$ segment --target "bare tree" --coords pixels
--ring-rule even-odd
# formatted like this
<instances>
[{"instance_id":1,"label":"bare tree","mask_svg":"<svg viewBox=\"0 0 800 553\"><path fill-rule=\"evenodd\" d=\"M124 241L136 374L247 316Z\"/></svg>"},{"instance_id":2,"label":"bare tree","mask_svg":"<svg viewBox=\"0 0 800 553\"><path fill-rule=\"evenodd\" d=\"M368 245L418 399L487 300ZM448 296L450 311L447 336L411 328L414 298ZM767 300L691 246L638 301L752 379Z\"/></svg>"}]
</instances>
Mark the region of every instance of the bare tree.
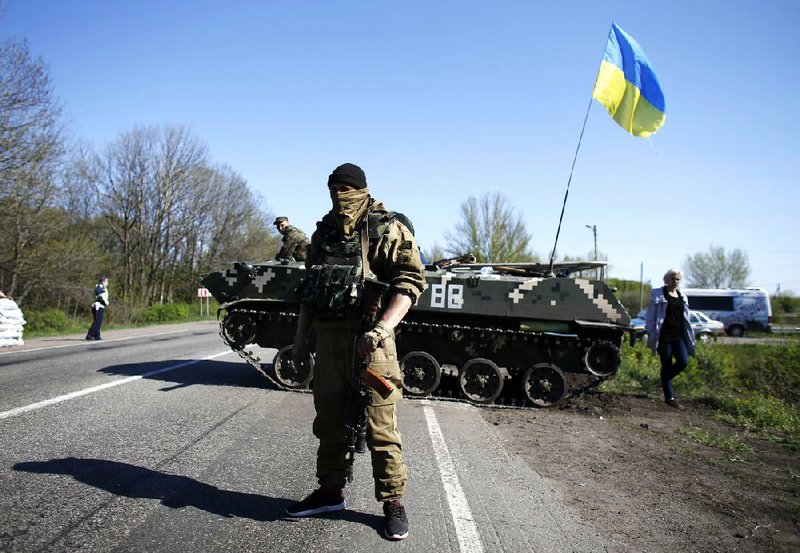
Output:
<instances>
[{"instance_id":1,"label":"bare tree","mask_svg":"<svg viewBox=\"0 0 800 553\"><path fill-rule=\"evenodd\" d=\"M206 212L208 216L202 238L203 248L201 266L207 268L237 260L263 261L272 258L279 248L279 239L271 230L270 216L262 206L261 200L253 195L244 179L228 167L219 167L214 172L214 178L209 181L207 193L210 206Z\"/></svg>"},{"instance_id":2,"label":"bare tree","mask_svg":"<svg viewBox=\"0 0 800 553\"><path fill-rule=\"evenodd\" d=\"M439 241L434 241L432 245L428 248L425 248L424 251L425 256L430 263L446 258L444 247L437 242Z\"/></svg>"},{"instance_id":3,"label":"bare tree","mask_svg":"<svg viewBox=\"0 0 800 553\"><path fill-rule=\"evenodd\" d=\"M48 226L43 215L53 202L57 191L56 177L63 154L63 132L59 123L60 109L53 97L49 77L42 61L32 59L26 43L8 39L0 45L0 283L20 300L29 294L36 276L36 268L31 255L31 246L45 242L59 230Z\"/></svg>"},{"instance_id":4,"label":"bare tree","mask_svg":"<svg viewBox=\"0 0 800 553\"><path fill-rule=\"evenodd\" d=\"M715 288L726 287L735 288L747 286L750 272L749 262L746 253L737 248L727 253L724 248L711 245L707 253L698 253L687 257L685 262L686 272L686 278L690 286L702 288Z\"/></svg>"},{"instance_id":5,"label":"bare tree","mask_svg":"<svg viewBox=\"0 0 800 553\"><path fill-rule=\"evenodd\" d=\"M41 162L52 156L52 150L59 150L62 144L62 130L58 123L61 111L53 96L49 75L42 59L32 59L26 41L8 40L0 44L0 175L6 175L13 171L24 170L33 161Z\"/></svg>"},{"instance_id":6,"label":"bare tree","mask_svg":"<svg viewBox=\"0 0 800 553\"><path fill-rule=\"evenodd\" d=\"M521 216L505 197L498 193L487 193L479 200L470 196L461 206L461 221L457 223L454 232L444 234L448 244L446 250L450 255L473 254L478 262L518 262L535 261L536 257L529 250L530 235Z\"/></svg>"},{"instance_id":7,"label":"bare tree","mask_svg":"<svg viewBox=\"0 0 800 553\"><path fill-rule=\"evenodd\" d=\"M138 127L132 131L122 134L100 154L95 155L89 170L94 185L99 211L118 242L122 263L121 296L128 297L133 293L135 269L139 269L143 258L136 253L142 248L134 229L148 226L140 220L145 216L144 202L154 179L152 163L152 133Z\"/></svg>"},{"instance_id":8,"label":"bare tree","mask_svg":"<svg viewBox=\"0 0 800 553\"><path fill-rule=\"evenodd\" d=\"M243 178L228 167L211 167L206 146L184 126L138 127L122 134L100 154L95 156L89 172L96 186L99 209L113 237L112 250L117 252L121 262L123 287L121 295L137 305L188 297L197 286L200 273L237 259L264 260L263 252L276 251L277 239L271 231L267 215Z\"/></svg>"},{"instance_id":9,"label":"bare tree","mask_svg":"<svg viewBox=\"0 0 800 553\"><path fill-rule=\"evenodd\" d=\"M100 273L112 275L118 286L116 296L132 306L191 297L201 273L237 259L259 261L273 257L279 241L269 222L269 214L241 176L229 168L211 166L207 146L184 125L142 126L123 133L99 152L80 144L67 161L59 107L54 100L49 77L42 61L32 58L25 42L9 40L0 43L0 287L21 299L30 298L29 307L76 306L84 301L87 287Z\"/></svg>"}]
</instances>

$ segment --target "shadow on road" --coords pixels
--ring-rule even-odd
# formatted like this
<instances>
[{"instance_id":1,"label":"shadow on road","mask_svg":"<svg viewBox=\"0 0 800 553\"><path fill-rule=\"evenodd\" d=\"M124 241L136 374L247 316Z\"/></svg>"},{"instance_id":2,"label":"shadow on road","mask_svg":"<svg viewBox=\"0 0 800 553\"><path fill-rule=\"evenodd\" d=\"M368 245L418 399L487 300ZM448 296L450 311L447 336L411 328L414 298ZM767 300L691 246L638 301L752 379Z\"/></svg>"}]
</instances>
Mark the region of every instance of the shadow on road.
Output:
<instances>
[{"instance_id":1,"label":"shadow on road","mask_svg":"<svg viewBox=\"0 0 800 553\"><path fill-rule=\"evenodd\" d=\"M14 464L13 469L17 471L41 474L59 474L71 476L77 481L123 497L159 500L162 505L175 509L193 507L228 518L238 517L260 521L293 520L285 514L285 510L294 500L220 489L188 477L171 474L125 463L99 459L85 459L69 457L40 462L25 462ZM345 510L329 514L323 518L348 521L365 525L379 531L382 526L382 516Z\"/></svg>"},{"instance_id":2,"label":"shadow on road","mask_svg":"<svg viewBox=\"0 0 800 553\"><path fill-rule=\"evenodd\" d=\"M144 377L148 379L158 380L174 384L160 390L167 391L192 385L235 386L254 388L274 388L271 384L254 369L241 362L228 362L209 360ZM136 363L113 365L105 367L98 372L116 375L132 376L145 374L158 369L181 364L188 360L166 360L158 362ZM267 365L265 369L272 369Z\"/></svg>"}]
</instances>

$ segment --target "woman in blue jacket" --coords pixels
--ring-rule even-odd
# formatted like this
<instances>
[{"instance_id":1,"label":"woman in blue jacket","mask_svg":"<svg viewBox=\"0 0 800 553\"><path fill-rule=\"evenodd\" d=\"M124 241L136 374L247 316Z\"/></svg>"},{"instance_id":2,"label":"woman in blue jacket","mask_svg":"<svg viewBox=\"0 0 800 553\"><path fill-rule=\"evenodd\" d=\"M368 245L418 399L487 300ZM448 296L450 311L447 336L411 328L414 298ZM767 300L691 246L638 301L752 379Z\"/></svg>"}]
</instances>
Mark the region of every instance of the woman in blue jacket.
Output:
<instances>
[{"instance_id":1,"label":"woman in blue jacket","mask_svg":"<svg viewBox=\"0 0 800 553\"><path fill-rule=\"evenodd\" d=\"M695 340L689 317L688 299L677 288L683 276L681 270L671 269L664 274L664 287L651 290L650 300L646 316L645 330L648 336L647 345L659 356L661 363L661 382L666 404L678 409L682 408L675 398L671 380L688 366L689 357L695 353Z\"/></svg>"}]
</instances>

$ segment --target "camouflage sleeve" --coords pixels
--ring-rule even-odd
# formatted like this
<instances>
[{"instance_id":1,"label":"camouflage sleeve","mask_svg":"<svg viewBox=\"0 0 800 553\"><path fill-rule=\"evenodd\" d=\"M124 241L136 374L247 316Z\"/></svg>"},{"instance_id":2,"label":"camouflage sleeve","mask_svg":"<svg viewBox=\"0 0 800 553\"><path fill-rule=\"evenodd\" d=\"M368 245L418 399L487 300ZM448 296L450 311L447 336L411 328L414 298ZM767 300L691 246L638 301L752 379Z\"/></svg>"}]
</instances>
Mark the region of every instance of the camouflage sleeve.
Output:
<instances>
[{"instance_id":1,"label":"camouflage sleeve","mask_svg":"<svg viewBox=\"0 0 800 553\"><path fill-rule=\"evenodd\" d=\"M376 273L386 275L392 291L408 294L415 303L425 286L424 268L420 258L420 253L414 236L401 222L394 220L389 226L378 242L372 262Z\"/></svg>"},{"instance_id":2,"label":"camouflage sleeve","mask_svg":"<svg viewBox=\"0 0 800 553\"><path fill-rule=\"evenodd\" d=\"M294 259L302 261L306 259L309 242L307 236L300 229L293 228L289 236L291 244L290 254Z\"/></svg>"},{"instance_id":3,"label":"camouflage sleeve","mask_svg":"<svg viewBox=\"0 0 800 553\"><path fill-rule=\"evenodd\" d=\"M290 243L293 246L300 243L305 239L305 235L300 231L291 226L285 237L286 242Z\"/></svg>"},{"instance_id":4,"label":"camouflage sleeve","mask_svg":"<svg viewBox=\"0 0 800 553\"><path fill-rule=\"evenodd\" d=\"M289 254L289 250L287 242L284 240L282 244L281 248L274 258L277 260L279 260L287 258Z\"/></svg>"}]
</instances>

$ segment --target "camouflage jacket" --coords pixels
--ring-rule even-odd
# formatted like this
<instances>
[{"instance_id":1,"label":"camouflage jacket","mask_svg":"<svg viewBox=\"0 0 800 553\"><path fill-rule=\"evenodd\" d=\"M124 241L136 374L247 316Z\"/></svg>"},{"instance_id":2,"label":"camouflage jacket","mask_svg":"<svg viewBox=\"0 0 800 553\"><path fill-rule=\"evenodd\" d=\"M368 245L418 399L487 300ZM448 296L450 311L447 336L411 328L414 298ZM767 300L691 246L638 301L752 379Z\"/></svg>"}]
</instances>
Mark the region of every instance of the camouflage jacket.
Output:
<instances>
[{"instance_id":1,"label":"camouflage jacket","mask_svg":"<svg viewBox=\"0 0 800 553\"><path fill-rule=\"evenodd\" d=\"M425 287L424 269L415 237L406 225L392 212L387 211L381 203L373 200L368 223L369 251L367 257L371 270L380 281L390 285L390 293L402 293L408 295L415 302L422 293ZM317 229L312 235L306 267L323 264L345 264L356 263L360 265L360 232L363 222L351 236L344 239L338 229L332 225L330 214L317 223Z\"/></svg>"},{"instance_id":2,"label":"camouflage jacket","mask_svg":"<svg viewBox=\"0 0 800 553\"><path fill-rule=\"evenodd\" d=\"M291 226L287 226L286 231L282 239L283 244L275 258L276 260L287 259L299 261L306 261L306 250L309 244L307 236L298 228Z\"/></svg>"}]
</instances>

